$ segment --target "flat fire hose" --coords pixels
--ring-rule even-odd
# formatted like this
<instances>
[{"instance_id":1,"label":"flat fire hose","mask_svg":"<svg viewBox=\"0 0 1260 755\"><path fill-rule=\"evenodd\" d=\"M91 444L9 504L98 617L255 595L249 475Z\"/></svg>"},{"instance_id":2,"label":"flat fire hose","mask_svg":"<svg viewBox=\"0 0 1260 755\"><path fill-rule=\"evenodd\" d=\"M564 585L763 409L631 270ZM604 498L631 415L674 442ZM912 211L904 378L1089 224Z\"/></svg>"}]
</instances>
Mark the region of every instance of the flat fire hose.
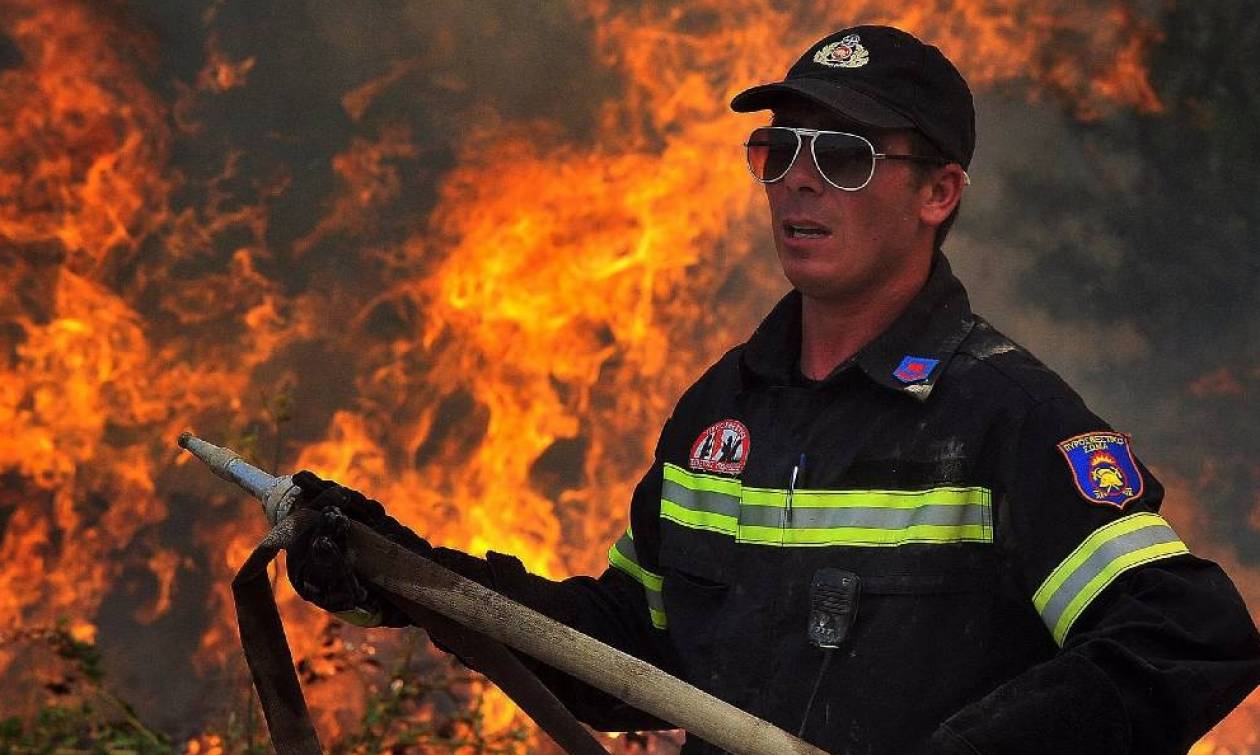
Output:
<instances>
[{"instance_id":1,"label":"flat fire hose","mask_svg":"<svg viewBox=\"0 0 1260 755\"><path fill-rule=\"evenodd\" d=\"M439 642L464 658L501 688L568 753L607 753L543 684L505 645L553 667L735 755L825 755L822 750L647 663L551 619L396 544L352 520L348 543L355 555L354 571L390 595L390 600ZM308 510L290 511L298 491L289 477L276 478L244 462L234 453L184 433L179 444L206 463L218 475L241 486L261 500L268 518L275 526L246 561L233 583L242 642L277 753L284 755L314 755L322 751L303 698L267 574L267 566L318 514Z\"/></svg>"},{"instance_id":2,"label":"flat fire hose","mask_svg":"<svg viewBox=\"0 0 1260 755\"><path fill-rule=\"evenodd\" d=\"M300 509L277 524L247 559L232 584L242 643L277 754L284 755L317 755L322 751L303 698L266 569L281 549L286 549L298 534L317 520L317 512ZM403 597L394 594L391 601L434 640L454 652L500 687L566 752L583 755L608 755L606 751L524 664L499 643ZM358 530L351 537L358 556L394 545L366 527L354 523Z\"/></svg>"}]
</instances>

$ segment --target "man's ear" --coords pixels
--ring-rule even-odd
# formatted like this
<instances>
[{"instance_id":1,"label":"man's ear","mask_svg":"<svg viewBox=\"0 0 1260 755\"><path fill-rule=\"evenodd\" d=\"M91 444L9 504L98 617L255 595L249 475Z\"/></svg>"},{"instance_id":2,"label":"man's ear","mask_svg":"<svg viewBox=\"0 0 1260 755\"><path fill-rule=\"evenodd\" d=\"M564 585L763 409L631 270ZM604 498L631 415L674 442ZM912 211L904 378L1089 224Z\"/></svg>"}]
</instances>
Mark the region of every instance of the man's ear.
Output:
<instances>
[{"instance_id":1,"label":"man's ear","mask_svg":"<svg viewBox=\"0 0 1260 755\"><path fill-rule=\"evenodd\" d=\"M969 179L961 166L956 163L951 163L935 170L922 189L923 200L920 206L920 221L935 228L946 220L958 205Z\"/></svg>"}]
</instances>

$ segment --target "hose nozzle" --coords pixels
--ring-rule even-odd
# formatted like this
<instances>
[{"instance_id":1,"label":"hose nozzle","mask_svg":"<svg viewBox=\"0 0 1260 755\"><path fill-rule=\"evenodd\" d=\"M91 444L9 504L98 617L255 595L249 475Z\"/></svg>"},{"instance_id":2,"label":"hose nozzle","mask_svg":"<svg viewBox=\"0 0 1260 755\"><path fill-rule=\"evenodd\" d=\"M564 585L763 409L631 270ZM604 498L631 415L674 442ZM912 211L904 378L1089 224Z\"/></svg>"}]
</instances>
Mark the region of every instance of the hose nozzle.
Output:
<instances>
[{"instance_id":1,"label":"hose nozzle","mask_svg":"<svg viewBox=\"0 0 1260 755\"><path fill-rule=\"evenodd\" d=\"M262 503L268 522L273 526L288 515L301 490L292 482L292 476L276 477L248 463L237 454L229 449L215 445L201 439L189 432L184 432L179 435L178 445L202 461L218 476L241 487Z\"/></svg>"}]
</instances>

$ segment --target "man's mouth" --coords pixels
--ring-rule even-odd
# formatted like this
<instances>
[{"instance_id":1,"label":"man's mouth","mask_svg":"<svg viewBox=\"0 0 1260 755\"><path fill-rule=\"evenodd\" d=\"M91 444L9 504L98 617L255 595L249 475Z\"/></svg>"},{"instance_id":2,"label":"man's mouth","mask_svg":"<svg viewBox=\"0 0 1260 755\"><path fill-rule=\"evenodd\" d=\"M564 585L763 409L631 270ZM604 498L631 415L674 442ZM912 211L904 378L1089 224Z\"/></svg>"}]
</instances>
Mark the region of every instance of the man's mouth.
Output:
<instances>
[{"instance_id":1,"label":"man's mouth","mask_svg":"<svg viewBox=\"0 0 1260 755\"><path fill-rule=\"evenodd\" d=\"M830 231L823 226L806 223L799 223L785 222L783 226L785 233L788 238L806 239L812 239L823 238L830 235Z\"/></svg>"}]
</instances>

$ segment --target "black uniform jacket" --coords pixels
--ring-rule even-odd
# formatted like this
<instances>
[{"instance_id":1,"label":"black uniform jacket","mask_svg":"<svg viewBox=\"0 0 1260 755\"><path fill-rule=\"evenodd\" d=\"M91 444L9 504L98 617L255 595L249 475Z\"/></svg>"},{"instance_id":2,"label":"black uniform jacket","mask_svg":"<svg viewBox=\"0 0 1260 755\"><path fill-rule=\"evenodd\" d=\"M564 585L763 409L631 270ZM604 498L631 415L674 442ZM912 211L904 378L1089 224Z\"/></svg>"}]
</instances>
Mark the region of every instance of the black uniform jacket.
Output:
<instances>
[{"instance_id":1,"label":"black uniform jacket","mask_svg":"<svg viewBox=\"0 0 1260 755\"><path fill-rule=\"evenodd\" d=\"M889 329L821 383L799 375L800 299L795 292L782 299L748 342L730 351L685 393L662 431L653 464L635 491L627 533L610 551L610 568L600 577L551 582L526 574L514 558L490 554L490 582L509 595L682 678L834 753L958 752L963 753L1182 753L1260 682L1260 638L1238 592L1217 565L1193 556L1158 512L1163 488L1132 453L1128 437L1111 431L1056 374L971 312L962 286L939 254L927 285ZM824 566L857 574L861 587L852 627L838 648L824 651L810 640L811 579ZM659 728L651 718L548 668L538 671L580 717L601 729ZM692 736L684 753L713 750Z\"/></svg>"}]
</instances>

